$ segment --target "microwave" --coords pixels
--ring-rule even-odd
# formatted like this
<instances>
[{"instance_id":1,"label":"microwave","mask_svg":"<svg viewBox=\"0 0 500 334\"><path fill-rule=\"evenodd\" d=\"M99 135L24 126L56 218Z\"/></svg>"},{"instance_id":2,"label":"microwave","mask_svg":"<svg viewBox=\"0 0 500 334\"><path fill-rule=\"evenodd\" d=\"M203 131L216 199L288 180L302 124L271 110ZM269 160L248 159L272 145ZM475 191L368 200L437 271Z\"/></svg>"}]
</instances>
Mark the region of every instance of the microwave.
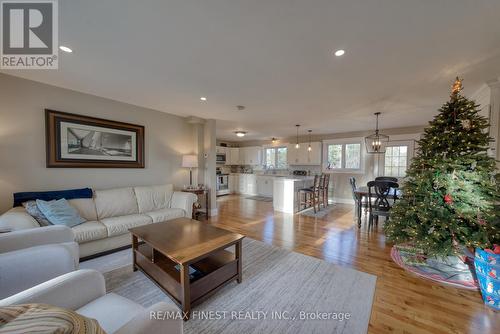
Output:
<instances>
[{"instance_id":1,"label":"microwave","mask_svg":"<svg viewBox=\"0 0 500 334\"><path fill-rule=\"evenodd\" d=\"M226 162L226 154L217 154L216 157L216 163L223 164L227 163Z\"/></svg>"}]
</instances>

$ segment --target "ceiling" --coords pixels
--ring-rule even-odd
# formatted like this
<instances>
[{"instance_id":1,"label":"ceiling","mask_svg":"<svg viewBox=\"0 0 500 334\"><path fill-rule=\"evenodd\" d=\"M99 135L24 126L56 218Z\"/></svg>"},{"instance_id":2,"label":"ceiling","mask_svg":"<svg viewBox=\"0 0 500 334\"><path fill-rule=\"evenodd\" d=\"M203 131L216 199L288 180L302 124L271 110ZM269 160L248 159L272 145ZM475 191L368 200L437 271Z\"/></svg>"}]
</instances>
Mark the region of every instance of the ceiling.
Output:
<instances>
[{"instance_id":1,"label":"ceiling","mask_svg":"<svg viewBox=\"0 0 500 334\"><path fill-rule=\"evenodd\" d=\"M382 111L381 128L424 125L448 97L450 85L457 74L464 77L465 94L471 94L487 81L500 76L500 0L441 0L437 1L393 0L308 0L209 0L155 0L65 0L59 1L60 43L75 50L72 54L60 53L59 70L7 71L3 72L178 115L217 119L217 135L219 139L236 140L235 129L249 132L245 139L265 139L295 135L295 123L316 133L333 133L373 129L375 111ZM333 51L345 48L346 55L335 58ZM238 111L236 105L246 105L245 111ZM201 96L207 96L207 102L200 101Z\"/></svg>"}]
</instances>

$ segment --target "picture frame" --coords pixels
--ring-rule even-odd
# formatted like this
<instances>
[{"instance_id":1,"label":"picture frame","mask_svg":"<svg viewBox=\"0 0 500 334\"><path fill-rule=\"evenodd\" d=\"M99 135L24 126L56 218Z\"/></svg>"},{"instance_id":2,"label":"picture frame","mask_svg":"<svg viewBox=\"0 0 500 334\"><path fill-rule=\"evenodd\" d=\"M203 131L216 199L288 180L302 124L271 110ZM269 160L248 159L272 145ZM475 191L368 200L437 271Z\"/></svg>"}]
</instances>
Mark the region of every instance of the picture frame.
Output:
<instances>
[{"instance_id":1,"label":"picture frame","mask_svg":"<svg viewBox=\"0 0 500 334\"><path fill-rule=\"evenodd\" d=\"M58 111L45 108L46 138L46 168L145 168L144 131L144 126Z\"/></svg>"}]
</instances>

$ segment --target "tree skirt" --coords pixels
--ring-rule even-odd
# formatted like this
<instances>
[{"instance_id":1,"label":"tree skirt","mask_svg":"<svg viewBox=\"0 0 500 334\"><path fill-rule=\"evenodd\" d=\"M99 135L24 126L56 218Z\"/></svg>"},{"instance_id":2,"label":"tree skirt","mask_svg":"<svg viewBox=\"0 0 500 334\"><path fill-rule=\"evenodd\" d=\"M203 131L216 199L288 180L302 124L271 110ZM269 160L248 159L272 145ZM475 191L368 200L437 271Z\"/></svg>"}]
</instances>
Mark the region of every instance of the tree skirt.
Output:
<instances>
[{"instance_id":1,"label":"tree skirt","mask_svg":"<svg viewBox=\"0 0 500 334\"><path fill-rule=\"evenodd\" d=\"M451 256L441 259L428 257L418 252L418 250L410 246L400 246L393 246L391 250L391 256L394 262L406 270L411 272L421 277L460 288L472 290L478 290L478 285L473 272L473 264L469 266L463 263L461 259L455 256Z\"/></svg>"}]
</instances>

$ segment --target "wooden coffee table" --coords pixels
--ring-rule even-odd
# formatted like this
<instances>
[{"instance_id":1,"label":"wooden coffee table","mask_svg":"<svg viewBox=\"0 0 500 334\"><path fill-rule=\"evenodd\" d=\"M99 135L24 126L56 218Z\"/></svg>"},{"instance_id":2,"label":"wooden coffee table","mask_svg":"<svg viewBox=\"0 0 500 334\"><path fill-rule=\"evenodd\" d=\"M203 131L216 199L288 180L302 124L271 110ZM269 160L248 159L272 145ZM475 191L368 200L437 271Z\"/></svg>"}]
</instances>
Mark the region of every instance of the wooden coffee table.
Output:
<instances>
[{"instance_id":1,"label":"wooden coffee table","mask_svg":"<svg viewBox=\"0 0 500 334\"><path fill-rule=\"evenodd\" d=\"M184 320L189 319L191 309L191 305L199 303L226 284L234 280L241 284L242 278L242 245L243 235L227 231L195 220L184 218L180 218L165 222L151 224L130 229L132 236L133 258L134 271L139 269L151 279L179 305L184 313ZM235 253L231 252L224 249L234 245ZM190 269L195 272L190 275Z\"/></svg>"}]
</instances>

